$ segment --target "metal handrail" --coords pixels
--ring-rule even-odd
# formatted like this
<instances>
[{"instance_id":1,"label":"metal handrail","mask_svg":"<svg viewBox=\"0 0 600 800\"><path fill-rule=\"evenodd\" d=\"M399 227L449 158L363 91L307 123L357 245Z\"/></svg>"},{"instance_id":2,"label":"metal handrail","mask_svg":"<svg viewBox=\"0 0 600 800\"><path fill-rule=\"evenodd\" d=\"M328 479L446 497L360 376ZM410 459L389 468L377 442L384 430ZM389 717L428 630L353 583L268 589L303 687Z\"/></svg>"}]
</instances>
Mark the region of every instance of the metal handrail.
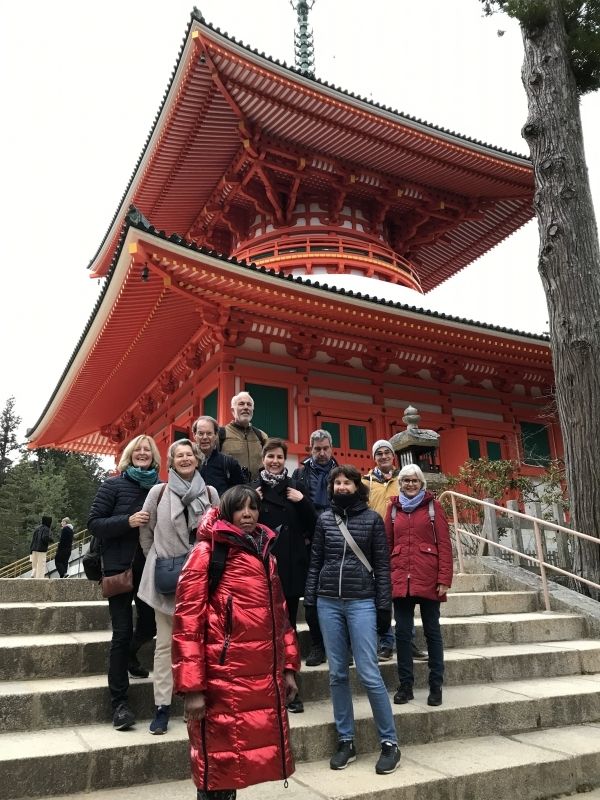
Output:
<instances>
[{"instance_id":1,"label":"metal handrail","mask_svg":"<svg viewBox=\"0 0 600 800\"><path fill-rule=\"evenodd\" d=\"M553 522L545 520L450 490L446 490L437 498L440 502L444 497L449 496L452 504L453 520L456 542L456 546L460 572L464 574L464 558L459 534L463 534L493 546L499 549L521 557L539 566L546 611L551 611L546 570L549 569L594 588L600 591L600 584L591 581L547 562L543 557L543 550L541 528L550 528L560 532L593 542L600 546L600 540L596 537L576 531ZM505 515L527 520L533 523L537 557L519 551L463 528L459 528L458 514L456 502L457 498L480 506L498 511Z\"/></svg>"},{"instance_id":2,"label":"metal handrail","mask_svg":"<svg viewBox=\"0 0 600 800\"><path fill-rule=\"evenodd\" d=\"M26 556L0 568L0 578L16 578L32 569L30 556ZM92 536L88 533L86 528L74 534L71 553L75 549L79 549L79 554L81 557L83 546L89 542ZM46 562L50 561L54 559L58 548L58 541L49 546L46 556Z\"/></svg>"}]
</instances>

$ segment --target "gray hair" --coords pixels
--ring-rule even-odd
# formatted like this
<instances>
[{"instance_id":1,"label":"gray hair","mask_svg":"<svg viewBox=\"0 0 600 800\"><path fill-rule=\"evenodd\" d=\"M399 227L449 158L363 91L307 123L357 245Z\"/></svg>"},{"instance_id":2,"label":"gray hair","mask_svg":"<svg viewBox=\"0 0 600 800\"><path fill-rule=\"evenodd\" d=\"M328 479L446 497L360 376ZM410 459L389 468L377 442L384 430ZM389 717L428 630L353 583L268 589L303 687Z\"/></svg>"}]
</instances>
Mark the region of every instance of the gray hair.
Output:
<instances>
[{"instance_id":1,"label":"gray hair","mask_svg":"<svg viewBox=\"0 0 600 800\"><path fill-rule=\"evenodd\" d=\"M198 444L186 438L182 438L174 441L169 447L167 453L167 468L169 469L173 468L175 452L179 446L189 446L198 462L199 466L203 463L204 457L199 448Z\"/></svg>"},{"instance_id":2,"label":"gray hair","mask_svg":"<svg viewBox=\"0 0 600 800\"><path fill-rule=\"evenodd\" d=\"M422 489L426 489L427 485L427 482L421 469L417 465L413 464L408 464L401 469L398 475L398 483L400 484L402 478L414 475L422 484Z\"/></svg>"},{"instance_id":3,"label":"gray hair","mask_svg":"<svg viewBox=\"0 0 600 800\"><path fill-rule=\"evenodd\" d=\"M315 441L324 439L328 440L330 445L333 446L332 436L330 432L324 429L317 429L311 433L310 438L310 447L312 448Z\"/></svg>"},{"instance_id":4,"label":"gray hair","mask_svg":"<svg viewBox=\"0 0 600 800\"><path fill-rule=\"evenodd\" d=\"M237 402L242 396L243 395L245 395L250 398L251 401L254 408L254 401L249 392L245 391L242 391L232 397L231 402L232 409Z\"/></svg>"},{"instance_id":5,"label":"gray hair","mask_svg":"<svg viewBox=\"0 0 600 800\"><path fill-rule=\"evenodd\" d=\"M207 421L212 423L214 430L215 434L219 432L219 425L216 419L209 415L202 415L196 419L192 425L192 432L195 437L197 431L197 427L200 422Z\"/></svg>"},{"instance_id":6,"label":"gray hair","mask_svg":"<svg viewBox=\"0 0 600 800\"><path fill-rule=\"evenodd\" d=\"M69 517L66 517L62 519L61 524L63 527L71 524L71 521Z\"/></svg>"}]
</instances>

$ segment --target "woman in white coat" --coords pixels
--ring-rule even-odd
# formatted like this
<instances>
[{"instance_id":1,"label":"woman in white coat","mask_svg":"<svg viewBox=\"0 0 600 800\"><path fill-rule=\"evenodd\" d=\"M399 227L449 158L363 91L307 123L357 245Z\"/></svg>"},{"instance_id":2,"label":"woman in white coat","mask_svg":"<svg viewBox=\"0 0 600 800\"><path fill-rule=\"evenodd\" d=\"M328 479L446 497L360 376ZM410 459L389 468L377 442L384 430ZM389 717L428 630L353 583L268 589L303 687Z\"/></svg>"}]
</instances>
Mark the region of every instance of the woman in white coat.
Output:
<instances>
[{"instance_id":1,"label":"woman in white coat","mask_svg":"<svg viewBox=\"0 0 600 800\"><path fill-rule=\"evenodd\" d=\"M168 727L172 694L171 643L176 581L186 556L195 542L198 523L205 510L218 504L219 496L215 489L206 485L198 470L202 457L197 445L186 439L179 439L169 447L167 461L169 470L167 483L155 486L149 492L143 508L149 515L149 521L140 527L140 544L146 559L138 595L146 603L154 608L157 628L153 675L155 711L150 727L151 734L163 734Z\"/></svg>"}]
</instances>

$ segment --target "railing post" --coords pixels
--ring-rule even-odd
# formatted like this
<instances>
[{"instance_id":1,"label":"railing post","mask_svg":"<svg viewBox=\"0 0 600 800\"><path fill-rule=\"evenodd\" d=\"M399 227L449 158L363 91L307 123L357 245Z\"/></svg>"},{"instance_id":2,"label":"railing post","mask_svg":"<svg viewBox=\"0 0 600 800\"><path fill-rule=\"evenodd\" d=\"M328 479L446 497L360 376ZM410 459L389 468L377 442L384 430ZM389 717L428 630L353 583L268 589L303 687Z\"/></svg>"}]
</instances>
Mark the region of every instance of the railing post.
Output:
<instances>
[{"instance_id":1,"label":"railing post","mask_svg":"<svg viewBox=\"0 0 600 800\"><path fill-rule=\"evenodd\" d=\"M512 532L511 537L512 547L520 553L524 553L521 518L517 516L510 515L512 520ZM517 500L510 500L505 503L508 510L519 511L519 505ZM516 566L521 566L521 559L519 555L513 554L512 558L513 562Z\"/></svg>"},{"instance_id":2,"label":"railing post","mask_svg":"<svg viewBox=\"0 0 600 800\"><path fill-rule=\"evenodd\" d=\"M484 537L490 541L498 543L498 528L497 524L496 513L494 509L484 506L484 510L483 533ZM478 549L479 555L485 555L490 553L490 550L486 543L480 543L483 545ZM484 502L493 503L493 498L484 498ZM494 551L493 555L497 555Z\"/></svg>"},{"instance_id":3,"label":"railing post","mask_svg":"<svg viewBox=\"0 0 600 800\"><path fill-rule=\"evenodd\" d=\"M572 573L572 560L569 548L568 535L561 531L555 531L557 546L557 552L558 566L567 571ZM552 506L553 517L556 523L566 528L562 505L555 502Z\"/></svg>"},{"instance_id":4,"label":"railing post","mask_svg":"<svg viewBox=\"0 0 600 800\"><path fill-rule=\"evenodd\" d=\"M534 532L535 536L537 557L539 561L540 575L542 582L544 600L546 611L550 611L550 600L549 596L546 569L543 562L545 561L543 550L542 539L539 522L534 519Z\"/></svg>"},{"instance_id":5,"label":"railing post","mask_svg":"<svg viewBox=\"0 0 600 800\"><path fill-rule=\"evenodd\" d=\"M542 519L542 510L540 501L528 503L529 507L527 513L536 518ZM544 528L540 526L540 533L543 561L549 562L547 550L546 532Z\"/></svg>"},{"instance_id":6,"label":"railing post","mask_svg":"<svg viewBox=\"0 0 600 800\"><path fill-rule=\"evenodd\" d=\"M451 495L451 499L454 523L455 536L456 540L457 555L459 564L459 572L464 575L464 560L458 522L458 517L456 499L454 495Z\"/></svg>"}]
</instances>

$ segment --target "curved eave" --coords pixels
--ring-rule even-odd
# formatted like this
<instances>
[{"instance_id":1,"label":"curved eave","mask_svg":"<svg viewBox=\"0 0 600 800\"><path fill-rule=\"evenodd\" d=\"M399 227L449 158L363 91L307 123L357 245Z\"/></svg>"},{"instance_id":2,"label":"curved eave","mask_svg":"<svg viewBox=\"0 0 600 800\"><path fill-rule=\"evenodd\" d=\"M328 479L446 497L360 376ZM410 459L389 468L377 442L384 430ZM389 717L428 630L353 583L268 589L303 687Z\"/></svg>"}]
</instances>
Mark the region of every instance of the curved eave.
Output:
<instances>
[{"instance_id":1,"label":"curved eave","mask_svg":"<svg viewBox=\"0 0 600 800\"><path fill-rule=\"evenodd\" d=\"M242 45L193 15L175 68L152 129L110 227L90 265L93 278L106 274L128 205L135 204L159 227L169 232L187 231L240 148L239 119L231 105L232 99L244 117L294 147L324 153L343 162L356 163L396 179L423 183L441 191L461 191L469 198L489 198L491 206L480 218L469 219L432 243L425 243L413 256L421 268L420 276L425 292L442 282L503 240L532 217L533 177L528 158L470 139L381 106L304 75ZM228 86L229 98L219 91L198 55L198 48L205 48Z\"/></svg>"},{"instance_id":2,"label":"curved eave","mask_svg":"<svg viewBox=\"0 0 600 800\"><path fill-rule=\"evenodd\" d=\"M175 236L169 238L141 222L125 227L118 256L112 266L109 280L85 331L50 400L35 426L28 433L30 447L53 447L94 452L114 453L117 447L100 431L139 399L140 392L185 349L202 324L198 303L202 296L226 299L232 307L264 315L264 306L256 301L258 296L276 297L280 318L298 319L298 309L308 309L308 313L324 319L327 313L335 326L359 326L358 330L373 332L373 338L401 322L406 331L414 327L475 353L493 353L513 364L536 364L545 371L552 370L548 338L476 323L312 282L223 257L197 247ZM149 282L142 281L139 268L128 251L133 244L164 259L171 271L162 276L154 274Z\"/></svg>"}]
</instances>

